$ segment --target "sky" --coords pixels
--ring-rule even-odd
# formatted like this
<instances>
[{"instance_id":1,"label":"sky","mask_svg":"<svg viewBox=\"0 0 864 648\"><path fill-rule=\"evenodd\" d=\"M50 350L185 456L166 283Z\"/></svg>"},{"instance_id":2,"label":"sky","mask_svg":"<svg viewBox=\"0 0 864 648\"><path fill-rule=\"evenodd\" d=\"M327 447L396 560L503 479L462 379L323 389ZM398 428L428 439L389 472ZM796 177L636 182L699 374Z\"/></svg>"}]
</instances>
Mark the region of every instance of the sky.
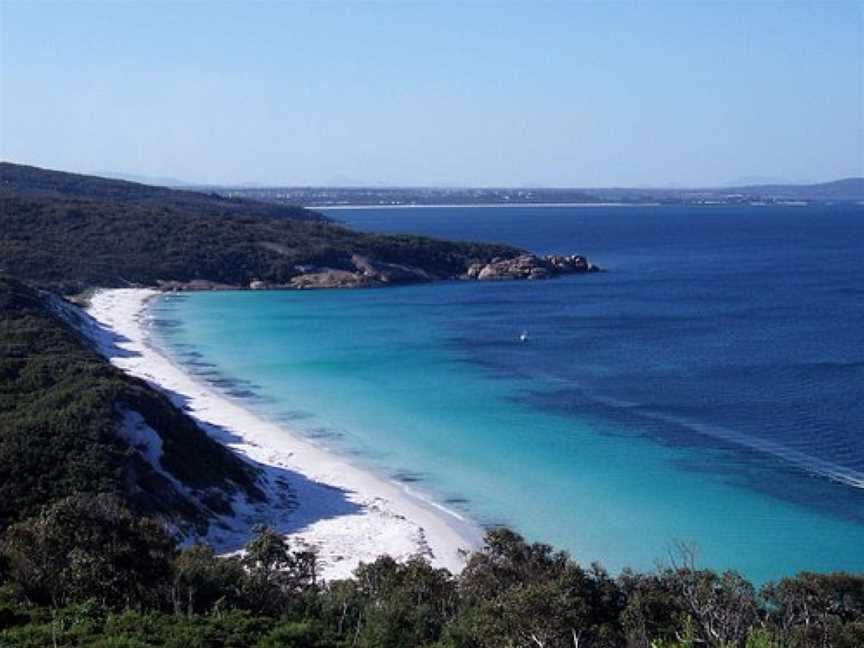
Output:
<instances>
[{"instance_id":1,"label":"sky","mask_svg":"<svg viewBox=\"0 0 864 648\"><path fill-rule=\"evenodd\" d=\"M864 175L864 2L470 2L44 2L0 0L0 159L77 172L114 172L214 184L343 185L348 184L583 187L636 186L711 186L758 180L809 182Z\"/></svg>"}]
</instances>

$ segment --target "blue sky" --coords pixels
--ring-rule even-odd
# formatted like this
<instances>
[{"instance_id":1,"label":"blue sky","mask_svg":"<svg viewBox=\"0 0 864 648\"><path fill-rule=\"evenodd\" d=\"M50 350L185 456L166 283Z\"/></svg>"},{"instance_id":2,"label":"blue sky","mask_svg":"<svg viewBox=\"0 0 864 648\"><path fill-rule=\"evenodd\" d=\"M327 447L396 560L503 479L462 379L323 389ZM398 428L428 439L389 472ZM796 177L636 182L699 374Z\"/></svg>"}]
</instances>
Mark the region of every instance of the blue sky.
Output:
<instances>
[{"instance_id":1,"label":"blue sky","mask_svg":"<svg viewBox=\"0 0 864 648\"><path fill-rule=\"evenodd\" d=\"M352 183L553 186L715 185L750 178L814 181L864 174L864 7L861 2L536 3L532 2L409 3L403 2L138 2L41 3L0 0L0 158L74 171L111 171L215 183L336 184Z\"/></svg>"}]
</instances>

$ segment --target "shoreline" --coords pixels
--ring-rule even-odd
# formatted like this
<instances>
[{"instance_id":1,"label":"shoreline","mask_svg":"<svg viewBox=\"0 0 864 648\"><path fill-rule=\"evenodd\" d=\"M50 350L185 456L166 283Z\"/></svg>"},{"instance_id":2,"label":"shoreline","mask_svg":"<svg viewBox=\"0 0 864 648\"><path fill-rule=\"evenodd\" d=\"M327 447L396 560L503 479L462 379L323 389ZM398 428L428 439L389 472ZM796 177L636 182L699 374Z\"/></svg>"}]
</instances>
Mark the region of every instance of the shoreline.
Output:
<instances>
[{"instance_id":1,"label":"shoreline","mask_svg":"<svg viewBox=\"0 0 864 648\"><path fill-rule=\"evenodd\" d=\"M85 311L105 330L89 335L112 364L129 374L141 378L165 392L213 437L261 469L272 496L278 496L279 485L287 483L296 502L290 506L275 504L251 506L235 501L236 516L213 523L205 539L224 554L241 548L255 523L265 522L287 536L294 545L301 543L317 549L321 576L328 580L348 577L360 562L370 562L385 553L400 561L418 554L426 556L434 566L460 572L465 562L464 551L478 548L482 540L481 528L438 503L359 466L319 446L281 424L269 421L196 379L175 360L153 347L146 321L148 302L161 294L157 289L103 289L95 293Z\"/></svg>"},{"instance_id":2,"label":"shoreline","mask_svg":"<svg viewBox=\"0 0 864 648\"><path fill-rule=\"evenodd\" d=\"M756 207L809 207L814 202L800 201L760 202L737 203L715 202L672 203L652 202L612 202L540 203L472 203L454 204L450 203L434 204L332 204L328 203L320 204L311 203L302 205L305 209L321 211L397 209L452 208L565 208L612 207L616 208L639 207L735 207L739 206ZM864 205L864 202L856 203L851 204Z\"/></svg>"},{"instance_id":3,"label":"shoreline","mask_svg":"<svg viewBox=\"0 0 864 648\"><path fill-rule=\"evenodd\" d=\"M641 207L663 206L659 203L593 202L586 203L478 203L456 204L344 204L313 204L303 205L304 208L323 211L393 209L444 208L487 208L552 207Z\"/></svg>"}]
</instances>

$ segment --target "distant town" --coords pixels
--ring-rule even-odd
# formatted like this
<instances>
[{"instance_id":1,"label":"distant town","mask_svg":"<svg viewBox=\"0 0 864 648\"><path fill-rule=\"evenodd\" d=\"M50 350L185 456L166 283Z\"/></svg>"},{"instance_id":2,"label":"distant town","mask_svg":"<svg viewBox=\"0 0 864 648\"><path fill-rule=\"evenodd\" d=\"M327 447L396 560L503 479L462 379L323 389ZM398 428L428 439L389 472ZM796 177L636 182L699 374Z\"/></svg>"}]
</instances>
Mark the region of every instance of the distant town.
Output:
<instances>
[{"instance_id":1,"label":"distant town","mask_svg":"<svg viewBox=\"0 0 864 648\"><path fill-rule=\"evenodd\" d=\"M805 205L811 203L840 202L864 203L864 178L850 178L832 182L807 185L758 185L742 187L695 189L664 189L608 188L596 189L502 188L356 187L206 187L208 191L227 197L250 199L272 203L315 207L470 205L638 204L684 204L689 205L770 204Z\"/></svg>"}]
</instances>

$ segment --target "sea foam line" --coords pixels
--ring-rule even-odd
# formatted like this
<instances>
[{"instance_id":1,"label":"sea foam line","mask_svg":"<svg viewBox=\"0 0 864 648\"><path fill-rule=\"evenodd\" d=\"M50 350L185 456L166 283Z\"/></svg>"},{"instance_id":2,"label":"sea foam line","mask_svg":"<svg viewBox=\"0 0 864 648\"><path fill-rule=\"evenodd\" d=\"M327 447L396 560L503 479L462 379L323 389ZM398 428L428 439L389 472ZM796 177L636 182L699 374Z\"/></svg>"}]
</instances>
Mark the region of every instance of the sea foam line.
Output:
<instances>
[{"instance_id":1,"label":"sea foam line","mask_svg":"<svg viewBox=\"0 0 864 648\"><path fill-rule=\"evenodd\" d=\"M836 463L806 454L800 451L770 440L751 436L723 426L709 424L681 417L649 410L637 403L591 395L594 399L617 408L631 410L644 417L678 425L708 437L717 439L783 460L809 474L825 478L858 489L864 489L864 473Z\"/></svg>"}]
</instances>

